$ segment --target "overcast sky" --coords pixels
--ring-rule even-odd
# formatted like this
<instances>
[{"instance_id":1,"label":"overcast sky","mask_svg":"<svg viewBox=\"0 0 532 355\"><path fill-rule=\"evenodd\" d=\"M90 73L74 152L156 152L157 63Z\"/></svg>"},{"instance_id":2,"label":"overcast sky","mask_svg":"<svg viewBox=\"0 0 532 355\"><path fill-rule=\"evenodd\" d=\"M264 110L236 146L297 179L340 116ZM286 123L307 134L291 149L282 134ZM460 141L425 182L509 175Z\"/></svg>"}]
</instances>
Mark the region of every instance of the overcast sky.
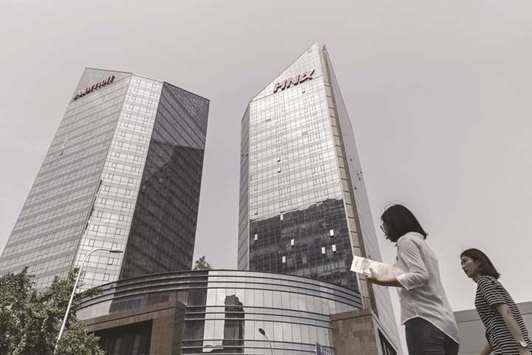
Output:
<instances>
[{"instance_id":1,"label":"overcast sky","mask_svg":"<svg viewBox=\"0 0 532 355\"><path fill-rule=\"evenodd\" d=\"M376 225L383 207L390 201L400 201L412 208L429 234L429 242L439 256L443 278L452 306L457 310L473 307L474 284L464 276L459 266L459 254L464 248L477 247L487 252L503 275L501 280L517 301L532 301L531 262L532 239L530 223L532 212L532 5L531 1L470 0L290 1L128 1L0 1L0 165L0 250L5 244L84 67L88 66L126 71L170 82L211 100L195 256L204 255L217 268L236 268L240 121L248 101L315 41L327 45L353 124ZM381 239L385 260L394 261L394 246Z\"/></svg>"}]
</instances>

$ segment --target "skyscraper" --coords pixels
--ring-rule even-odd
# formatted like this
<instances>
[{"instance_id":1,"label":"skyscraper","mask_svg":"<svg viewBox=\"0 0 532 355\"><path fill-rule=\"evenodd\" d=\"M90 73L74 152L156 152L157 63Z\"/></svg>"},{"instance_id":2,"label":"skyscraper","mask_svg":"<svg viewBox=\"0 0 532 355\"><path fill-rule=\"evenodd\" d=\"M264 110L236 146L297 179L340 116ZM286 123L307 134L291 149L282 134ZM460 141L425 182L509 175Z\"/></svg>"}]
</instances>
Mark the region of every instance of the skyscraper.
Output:
<instances>
[{"instance_id":1,"label":"skyscraper","mask_svg":"<svg viewBox=\"0 0 532 355\"><path fill-rule=\"evenodd\" d=\"M27 265L30 273L34 274L37 287L47 287L56 275L64 274L73 267L81 264L88 253L98 248L123 250L124 254L109 254L104 251L94 252L88 260L82 286L89 287L118 279L156 272L191 269L192 262L208 115L209 100L165 82L158 81L123 72L86 68L72 97L0 259L0 273L18 271Z\"/></svg>"},{"instance_id":2,"label":"skyscraper","mask_svg":"<svg viewBox=\"0 0 532 355\"><path fill-rule=\"evenodd\" d=\"M353 255L364 256L377 260L381 258L351 124L333 70L329 56L324 46L314 44L251 100L242 120L241 133L241 159L238 264L239 269L300 275L334 283L358 291L363 299L363 308L374 311L385 330L395 344L399 344L389 294L386 289L372 286L363 278L349 271Z\"/></svg>"}]
</instances>

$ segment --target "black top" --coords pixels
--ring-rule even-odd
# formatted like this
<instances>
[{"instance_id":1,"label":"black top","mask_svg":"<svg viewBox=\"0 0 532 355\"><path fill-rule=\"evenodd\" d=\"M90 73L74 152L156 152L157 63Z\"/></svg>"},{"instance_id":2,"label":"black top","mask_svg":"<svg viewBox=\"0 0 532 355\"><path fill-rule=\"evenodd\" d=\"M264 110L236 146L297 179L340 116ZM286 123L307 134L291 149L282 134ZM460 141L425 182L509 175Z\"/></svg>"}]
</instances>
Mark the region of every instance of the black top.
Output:
<instances>
[{"instance_id":1,"label":"black top","mask_svg":"<svg viewBox=\"0 0 532 355\"><path fill-rule=\"evenodd\" d=\"M494 353L503 355L519 354L519 347L514 339L505 323L503 318L496 309L496 305L505 304L510 308L513 317L519 325L523 338L528 342L530 351L532 351L532 345L529 339L527 330L518 308L509 294L498 280L490 276L482 275L477 281L477 288L475 302L475 306L480 318L486 329L486 336L487 340L493 349Z\"/></svg>"}]
</instances>

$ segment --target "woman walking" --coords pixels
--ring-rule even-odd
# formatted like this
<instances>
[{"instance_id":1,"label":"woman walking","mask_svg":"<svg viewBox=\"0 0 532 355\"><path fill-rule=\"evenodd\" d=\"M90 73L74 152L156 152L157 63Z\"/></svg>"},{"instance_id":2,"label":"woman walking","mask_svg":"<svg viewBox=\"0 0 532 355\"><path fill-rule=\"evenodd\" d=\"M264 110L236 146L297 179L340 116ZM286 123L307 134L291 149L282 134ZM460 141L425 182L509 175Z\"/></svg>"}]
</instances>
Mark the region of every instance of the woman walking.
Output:
<instances>
[{"instance_id":1,"label":"woman walking","mask_svg":"<svg viewBox=\"0 0 532 355\"><path fill-rule=\"evenodd\" d=\"M394 266L394 272L389 275L381 275L374 272L367 281L383 286L398 287L401 307L401 320L405 325L407 346L410 355L457 355L459 346L458 331L454 315L447 300L440 278L439 266L434 252L430 249L425 240L427 235L414 215L405 207L401 205L393 205L385 210L381 217L382 223L381 227L387 239L397 244L397 260Z\"/></svg>"},{"instance_id":2,"label":"woman walking","mask_svg":"<svg viewBox=\"0 0 532 355\"><path fill-rule=\"evenodd\" d=\"M481 355L487 355L493 352L498 355L523 355L532 353L532 347L525 324L518 308L509 294L498 280L500 275L488 257L481 251L477 249L466 249L460 256L462 269L467 276L477 283L475 306L481 320L486 329L487 343L481 351Z\"/></svg>"}]
</instances>

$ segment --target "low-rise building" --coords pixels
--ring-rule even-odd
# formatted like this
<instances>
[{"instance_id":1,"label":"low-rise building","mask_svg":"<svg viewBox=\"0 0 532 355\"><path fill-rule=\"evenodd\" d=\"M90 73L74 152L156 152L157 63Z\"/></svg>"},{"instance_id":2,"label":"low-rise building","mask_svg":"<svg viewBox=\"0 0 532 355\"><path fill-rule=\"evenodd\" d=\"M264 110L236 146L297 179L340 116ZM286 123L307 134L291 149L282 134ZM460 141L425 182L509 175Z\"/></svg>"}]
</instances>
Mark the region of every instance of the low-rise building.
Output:
<instances>
[{"instance_id":1,"label":"low-rise building","mask_svg":"<svg viewBox=\"0 0 532 355\"><path fill-rule=\"evenodd\" d=\"M270 273L228 270L181 272L156 274L114 282L101 286L99 293L83 300L78 306L77 315L85 324L88 330L96 334L107 353L122 355L226 353L224 354L316 354L316 347L323 354L340 355L352 353L353 349L358 349L365 354L396 354L396 348L371 312L361 311L361 300L357 292L337 285L303 277Z\"/></svg>"}]
</instances>

